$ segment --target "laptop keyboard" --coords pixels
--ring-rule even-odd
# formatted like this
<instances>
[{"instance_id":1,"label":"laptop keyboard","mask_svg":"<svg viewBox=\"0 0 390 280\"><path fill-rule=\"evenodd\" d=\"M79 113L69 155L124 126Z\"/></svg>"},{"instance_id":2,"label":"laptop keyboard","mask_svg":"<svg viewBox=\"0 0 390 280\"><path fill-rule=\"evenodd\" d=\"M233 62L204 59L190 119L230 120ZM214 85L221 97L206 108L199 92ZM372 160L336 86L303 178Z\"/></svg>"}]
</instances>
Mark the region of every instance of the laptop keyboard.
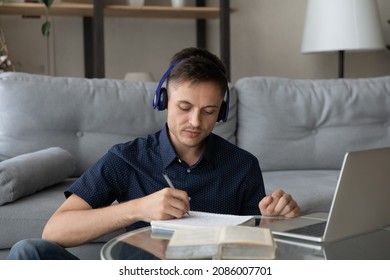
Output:
<instances>
[{"instance_id":1,"label":"laptop keyboard","mask_svg":"<svg viewBox=\"0 0 390 280\"><path fill-rule=\"evenodd\" d=\"M321 222L319 223L318 223L302 227L289 230L287 232L296 234L313 236L320 237L322 237L324 234L325 229L326 225L326 222Z\"/></svg>"}]
</instances>

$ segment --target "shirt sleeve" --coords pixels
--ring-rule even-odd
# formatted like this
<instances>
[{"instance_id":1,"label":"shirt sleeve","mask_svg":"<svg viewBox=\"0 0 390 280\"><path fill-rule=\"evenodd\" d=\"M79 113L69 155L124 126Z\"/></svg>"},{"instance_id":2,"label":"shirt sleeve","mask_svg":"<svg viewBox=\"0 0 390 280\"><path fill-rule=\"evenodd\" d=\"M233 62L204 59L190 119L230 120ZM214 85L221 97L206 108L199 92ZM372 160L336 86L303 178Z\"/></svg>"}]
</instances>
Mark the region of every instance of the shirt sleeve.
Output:
<instances>
[{"instance_id":1,"label":"shirt sleeve","mask_svg":"<svg viewBox=\"0 0 390 280\"><path fill-rule=\"evenodd\" d=\"M71 185L67 191L65 191L65 196L68 197L72 194L75 194L83 199L93 208L98 208L110 205L119 197L120 193L118 186L123 184L120 174L123 167L122 159L113 153L108 152Z\"/></svg>"},{"instance_id":2,"label":"shirt sleeve","mask_svg":"<svg viewBox=\"0 0 390 280\"><path fill-rule=\"evenodd\" d=\"M265 192L264 183L262 173L257 159L254 159L248 171L244 185L245 192L244 195L244 200L242 204L241 215L261 215L260 210L258 205L261 199L266 196Z\"/></svg>"}]
</instances>

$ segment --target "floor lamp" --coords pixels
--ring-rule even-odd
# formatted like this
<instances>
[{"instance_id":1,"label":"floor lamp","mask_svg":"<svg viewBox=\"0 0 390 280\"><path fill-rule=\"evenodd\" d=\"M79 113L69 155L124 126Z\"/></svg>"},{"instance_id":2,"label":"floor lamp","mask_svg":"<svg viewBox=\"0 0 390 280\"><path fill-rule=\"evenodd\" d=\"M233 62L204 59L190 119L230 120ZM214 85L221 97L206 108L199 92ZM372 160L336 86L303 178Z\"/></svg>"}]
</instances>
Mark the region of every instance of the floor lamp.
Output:
<instances>
[{"instance_id":1,"label":"floor lamp","mask_svg":"<svg viewBox=\"0 0 390 280\"><path fill-rule=\"evenodd\" d=\"M308 0L302 45L302 53L329 52L335 51L338 52L338 78L344 78L344 55L345 51L355 51L374 50L385 49L385 44L381 28L378 11L375 0Z\"/></svg>"}]
</instances>

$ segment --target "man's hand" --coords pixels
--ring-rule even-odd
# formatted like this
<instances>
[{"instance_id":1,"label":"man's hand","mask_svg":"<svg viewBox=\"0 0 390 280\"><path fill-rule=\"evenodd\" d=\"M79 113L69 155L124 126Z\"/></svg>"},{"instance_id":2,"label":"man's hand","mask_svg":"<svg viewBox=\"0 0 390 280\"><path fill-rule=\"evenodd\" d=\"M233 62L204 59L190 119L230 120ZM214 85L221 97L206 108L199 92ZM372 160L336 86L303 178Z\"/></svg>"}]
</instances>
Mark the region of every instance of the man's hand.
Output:
<instances>
[{"instance_id":1,"label":"man's hand","mask_svg":"<svg viewBox=\"0 0 390 280\"><path fill-rule=\"evenodd\" d=\"M299 215L300 211L299 207L296 202L291 196L291 195L286 193L280 189L275 191L269 196L264 197L259 203L260 213L265 216L278 216L291 217L295 217Z\"/></svg>"},{"instance_id":2,"label":"man's hand","mask_svg":"<svg viewBox=\"0 0 390 280\"><path fill-rule=\"evenodd\" d=\"M168 187L161 190L141 198L132 201L136 204L136 208L138 213L139 219L148 222L152 220L162 220L176 218L180 218L189 211L189 199L188 195L185 191L177 189L169 188Z\"/></svg>"}]
</instances>

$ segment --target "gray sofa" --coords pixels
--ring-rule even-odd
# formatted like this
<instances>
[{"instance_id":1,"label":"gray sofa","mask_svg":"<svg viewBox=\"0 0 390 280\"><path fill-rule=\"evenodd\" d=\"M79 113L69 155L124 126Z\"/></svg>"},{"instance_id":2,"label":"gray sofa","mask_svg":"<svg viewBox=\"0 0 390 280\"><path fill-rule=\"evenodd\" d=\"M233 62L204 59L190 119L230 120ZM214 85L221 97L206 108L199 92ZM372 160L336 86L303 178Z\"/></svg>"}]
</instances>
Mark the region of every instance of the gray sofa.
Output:
<instances>
[{"instance_id":1,"label":"gray sofa","mask_svg":"<svg viewBox=\"0 0 390 280\"><path fill-rule=\"evenodd\" d=\"M165 121L166 113L151 109L151 102L157 83L132 82L121 80L54 77L17 73L2 73L0 77L0 201L4 201L0 207L0 259L4 258L13 244L24 238L39 237L47 220L64 199L63 191L114 144L143 136L161 129ZM300 205L303 213L318 211L328 212L345 151L390 146L390 77L335 80L296 80L268 77L246 77L238 80L231 88L229 120L225 123L218 123L214 132L256 155L262 168L267 192L282 188L293 195ZM125 231L119 231L88 244L68 249L84 259L98 259L100 249L104 242ZM20 181L12 177L2 185L1 172L24 178ZM10 166L20 166L11 172ZM59 147L55 151L49 147Z\"/></svg>"}]
</instances>

